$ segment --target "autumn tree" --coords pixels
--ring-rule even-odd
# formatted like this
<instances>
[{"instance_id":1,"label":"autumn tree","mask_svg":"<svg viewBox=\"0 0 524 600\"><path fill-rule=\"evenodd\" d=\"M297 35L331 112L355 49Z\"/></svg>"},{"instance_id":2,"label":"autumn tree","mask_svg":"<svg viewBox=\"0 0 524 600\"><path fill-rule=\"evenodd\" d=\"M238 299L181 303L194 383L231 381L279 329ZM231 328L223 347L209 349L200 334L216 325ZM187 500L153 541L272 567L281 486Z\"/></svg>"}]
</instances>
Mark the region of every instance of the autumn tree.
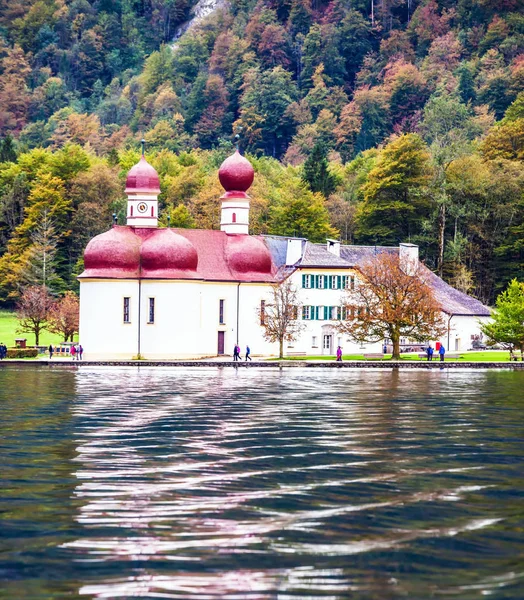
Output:
<instances>
[{"instance_id":1,"label":"autumn tree","mask_svg":"<svg viewBox=\"0 0 524 600\"><path fill-rule=\"evenodd\" d=\"M270 342L279 342L279 358L283 358L283 349L284 341L291 342L297 340L300 333L305 327L303 321L298 318L302 306L296 286L288 279L282 282L271 285L270 298L264 302L257 310L257 314L262 328L264 338Z\"/></svg>"},{"instance_id":2,"label":"autumn tree","mask_svg":"<svg viewBox=\"0 0 524 600\"><path fill-rule=\"evenodd\" d=\"M53 300L44 286L28 286L23 292L16 306L16 312L19 323L17 330L20 333L31 333L35 335L35 345L38 346L41 332L48 328L50 312L53 304Z\"/></svg>"},{"instance_id":3,"label":"autumn tree","mask_svg":"<svg viewBox=\"0 0 524 600\"><path fill-rule=\"evenodd\" d=\"M404 337L418 341L423 341L436 338L445 333L445 328L440 307L427 283L427 271L418 262L400 259L398 255L383 252L378 254L361 267L362 279L354 290L348 290L344 302L346 312L348 319L340 322L339 330L358 342L377 342L389 338L393 345L393 360L400 360L400 338Z\"/></svg>"},{"instance_id":4,"label":"autumn tree","mask_svg":"<svg viewBox=\"0 0 524 600\"><path fill-rule=\"evenodd\" d=\"M506 290L497 297L495 310L492 313L492 321L481 325L482 332L487 336L489 340L495 343L500 343L508 346L511 354L514 347L520 351L521 358L524 362L524 282L520 282L515 279L510 282Z\"/></svg>"},{"instance_id":5,"label":"autumn tree","mask_svg":"<svg viewBox=\"0 0 524 600\"><path fill-rule=\"evenodd\" d=\"M64 342L68 340L72 341L75 334L79 329L79 300L76 294L69 291L61 298L53 304L49 312L48 320L49 322L48 329L53 333L62 335Z\"/></svg>"}]
</instances>

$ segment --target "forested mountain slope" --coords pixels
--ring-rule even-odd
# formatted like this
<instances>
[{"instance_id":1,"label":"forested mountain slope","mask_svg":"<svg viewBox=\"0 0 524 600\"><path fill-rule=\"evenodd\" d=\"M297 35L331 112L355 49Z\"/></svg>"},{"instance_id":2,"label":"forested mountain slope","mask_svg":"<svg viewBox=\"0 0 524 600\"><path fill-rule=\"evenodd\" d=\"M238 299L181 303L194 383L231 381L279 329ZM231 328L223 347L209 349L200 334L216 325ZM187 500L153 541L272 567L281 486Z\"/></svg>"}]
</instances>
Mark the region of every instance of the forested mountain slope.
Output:
<instances>
[{"instance_id":1,"label":"forested mountain slope","mask_svg":"<svg viewBox=\"0 0 524 600\"><path fill-rule=\"evenodd\" d=\"M241 149L252 156L258 173L254 194L253 231L308 235L316 239L339 232L343 240L360 243L394 244L407 239L420 244L426 263L458 287L489 303L513 275L524 279L524 18L522 0L258 0L231 0L171 45L177 30L189 17L190 0L132 1L1 0L0 11L0 161L0 297L15 299L22 282L41 278L42 245L52 248L56 292L72 286L85 240L110 224L112 211L122 214L122 174L135 161L139 137L146 137L150 158L161 174L162 204L176 226L218 227L216 169L237 133Z\"/></svg>"}]
</instances>

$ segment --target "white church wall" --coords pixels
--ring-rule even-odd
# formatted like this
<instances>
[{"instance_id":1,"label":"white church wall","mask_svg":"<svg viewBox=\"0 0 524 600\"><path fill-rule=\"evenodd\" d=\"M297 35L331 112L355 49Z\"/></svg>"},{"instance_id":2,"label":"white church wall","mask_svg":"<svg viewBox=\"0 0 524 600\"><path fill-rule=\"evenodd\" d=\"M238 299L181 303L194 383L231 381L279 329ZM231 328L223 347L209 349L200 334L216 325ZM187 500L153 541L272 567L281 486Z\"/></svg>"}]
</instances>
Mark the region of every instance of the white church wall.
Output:
<instances>
[{"instance_id":1,"label":"white church wall","mask_svg":"<svg viewBox=\"0 0 524 600\"><path fill-rule=\"evenodd\" d=\"M262 339L260 328L257 324L256 308L260 303L264 286L242 284L221 282L155 281L142 282L142 312L147 317L149 310L149 298L155 298L155 324L149 324L144 321L141 329L142 335L142 354L148 358L193 358L218 355L218 332L224 332L224 354L231 355L237 340L237 325L238 327L238 341L244 353L246 344L249 344L255 354L270 353L270 349ZM240 302L239 318L237 323L237 288ZM220 303L223 299L223 319L220 323Z\"/></svg>"},{"instance_id":2,"label":"white church wall","mask_svg":"<svg viewBox=\"0 0 524 600\"><path fill-rule=\"evenodd\" d=\"M80 325L79 340L84 349L84 355L85 359L110 358L130 358L138 352L136 343L138 326L138 285L137 281L119 280L113 280L109 282L105 280L83 280L81 284ZM124 297L129 297L129 323L124 323Z\"/></svg>"}]
</instances>

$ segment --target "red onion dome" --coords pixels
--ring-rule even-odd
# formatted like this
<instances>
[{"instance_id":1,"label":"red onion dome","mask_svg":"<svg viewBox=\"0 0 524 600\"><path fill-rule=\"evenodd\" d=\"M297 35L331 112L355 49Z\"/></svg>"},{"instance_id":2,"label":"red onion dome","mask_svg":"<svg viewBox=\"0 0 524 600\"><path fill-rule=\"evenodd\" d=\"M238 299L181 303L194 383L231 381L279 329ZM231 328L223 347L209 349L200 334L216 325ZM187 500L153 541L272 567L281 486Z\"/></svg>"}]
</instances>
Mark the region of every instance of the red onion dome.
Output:
<instances>
[{"instance_id":1,"label":"red onion dome","mask_svg":"<svg viewBox=\"0 0 524 600\"><path fill-rule=\"evenodd\" d=\"M261 240L255 237L247 235L236 235L234 236L228 236L225 253L228 266L234 271L241 273L262 273L271 274L272 264L271 256L267 247Z\"/></svg>"},{"instance_id":2,"label":"red onion dome","mask_svg":"<svg viewBox=\"0 0 524 600\"><path fill-rule=\"evenodd\" d=\"M96 272L105 271L103 272L112 271L131 275L138 272L140 264L140 239L136 236L132 230L124 226L115 226L110 230L93 238L88 244L84 253L84 264L87 273L95 276Z\"/></svg>"},{"instance_id":3,"label":"red onion dome","mask_svg":"<svg viewBox=\"0 0 524 600\"><path fill-rule=\"evenodd\" d=\"M236 150L234 154L227 158L222 164L219 170L219 180L226 192L246 192L252 184L254 179L254 170L250 162Z\"/></svg>"},{"instance_id":4,"label":"red onion dome","mask_svg":"<svg viewBox=\"0 0 524 600\"><path fill-rule=\"evenodd\" d=\"M157 229L143 241L141 252L141 262L144 272L160 272L186 270L196 270L198 265L198 255L196 250L191 242L171 229Z\"/></svg>"},{"instance_id":5,"label":"red onion dome","mask_svg":"<svg viewBox=\"0 0 524 600\"><path fill-rule=\"evenodd\" d=\"M148 163L143 154L138 163L133 166L128 173L126 181L126 186L125 193L160 193L159 178L157 171Z\"/></svg>"}]
</instances>

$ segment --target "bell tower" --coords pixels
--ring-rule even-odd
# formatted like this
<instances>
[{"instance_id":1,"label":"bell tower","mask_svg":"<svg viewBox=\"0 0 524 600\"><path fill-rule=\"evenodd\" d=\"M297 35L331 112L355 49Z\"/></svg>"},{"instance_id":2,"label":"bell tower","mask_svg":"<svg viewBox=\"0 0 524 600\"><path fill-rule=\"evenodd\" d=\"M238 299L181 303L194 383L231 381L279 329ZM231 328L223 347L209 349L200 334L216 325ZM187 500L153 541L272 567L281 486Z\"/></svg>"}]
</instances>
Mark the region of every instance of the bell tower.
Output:
<instances>
[{"instance_id":1,"label":"bell tower","mask_svg":"<svg viewBox=\"0 0 524 600\"><path fill-rule=\"evenodd\" d=\"M245 157L241 156L237 148L234 154L227 158L222 164L219 170L219 180L225 192L221 197L221 230L229 234L249 234L249 211L250 199L246 192L252 184L254 179L254 170L251 164Z\"/></svg>"},{"instance_id":2,"label":"bell tower","mask_svg":"<svg viewBox=\"0 0 524 600\"><path fill-rule=\"evenodd\" d=\"M158 226L158 196L160 192L158 172L145 160L145 141L142 139L142 155L138 163L131 168L127 176L125 193L128 195L127 210L127 225L138 227L152 228Z\"/></svg>"}]
</instances>

